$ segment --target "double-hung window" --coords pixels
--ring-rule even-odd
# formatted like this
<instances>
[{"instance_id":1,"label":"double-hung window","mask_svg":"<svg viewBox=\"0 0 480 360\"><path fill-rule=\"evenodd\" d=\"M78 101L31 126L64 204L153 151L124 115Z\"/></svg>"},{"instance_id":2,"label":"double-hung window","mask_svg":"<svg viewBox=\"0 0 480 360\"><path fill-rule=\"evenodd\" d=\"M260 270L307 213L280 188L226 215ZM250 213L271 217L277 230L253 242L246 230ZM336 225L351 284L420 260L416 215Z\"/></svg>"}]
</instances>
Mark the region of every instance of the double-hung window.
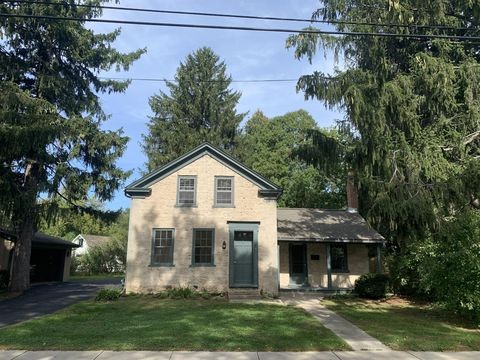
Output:
<instances>
[{"instance_id":1,"label":"double-hung window","mask_svg":"<svg viewBox=\"0 0 480 360\"><path fill-rule=\"evenodd\" d=\"M333 244L330 246L331 262L331 270L334 272L348 272L347 246L344 244Z\"/></svg>"},{"instance_id":2,"label":"double-hung window","mask_svg":"<svg viewBox=\"0 0 480 360\"><path fill-rule=\"evenodd\" d=\"M178 180L177 197L177 206L183 206L187 207L196 205L196 176L179 176Z\"/></svg>"},{"instance_id":3,"label":"double-hung window","mask_svg":"<svg viewBox=\"0 0 480 360\"><path fill-rule=\"evenodd\" d=\"M174 234L174 229L154 229L153 232L152 257L152 265L162 265L169 266L173 265Z\"/></svg>"},{"instance_id":4,"label":"double-hung window","mask_svg":"<svg viewBox=\"0 0 480 360\"><path fill-rule=\"evenodd\" d=\"M215 179L215 206L220 207L230 207L234 206L234 178L230 177L216 176Z\"/></svg>"},{"instance_id":5,"label":"double-hung window","mask_svg":"<svg viewBox=\"0 0 480 360\"><path fill-rule=\"evenodd\" d=\"M193 247L192 266L205 266L214 265L215 232L214 229L193 229Z\"/></svg>"}]
</instances>

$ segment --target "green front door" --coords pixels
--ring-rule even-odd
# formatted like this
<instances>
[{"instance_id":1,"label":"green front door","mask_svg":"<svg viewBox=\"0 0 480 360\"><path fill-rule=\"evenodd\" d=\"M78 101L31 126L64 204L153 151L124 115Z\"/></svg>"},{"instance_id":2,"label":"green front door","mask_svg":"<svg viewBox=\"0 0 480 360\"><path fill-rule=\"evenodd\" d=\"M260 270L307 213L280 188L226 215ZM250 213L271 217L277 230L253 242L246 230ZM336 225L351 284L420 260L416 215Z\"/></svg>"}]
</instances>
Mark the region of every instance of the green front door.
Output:
<instances>
[{"instance_id":1,"label":"green front door","mask_svg":"<svg viewBox=\"0 0 480 360\"><path fill-rule=\"evenodd\" d=\"M258 225L254 224L244 224L237 223L233 224L230 224L230 287L258 287L258 264L257 266L258 258L257 247L258 239Z\"/></svg>"}]
</instances>

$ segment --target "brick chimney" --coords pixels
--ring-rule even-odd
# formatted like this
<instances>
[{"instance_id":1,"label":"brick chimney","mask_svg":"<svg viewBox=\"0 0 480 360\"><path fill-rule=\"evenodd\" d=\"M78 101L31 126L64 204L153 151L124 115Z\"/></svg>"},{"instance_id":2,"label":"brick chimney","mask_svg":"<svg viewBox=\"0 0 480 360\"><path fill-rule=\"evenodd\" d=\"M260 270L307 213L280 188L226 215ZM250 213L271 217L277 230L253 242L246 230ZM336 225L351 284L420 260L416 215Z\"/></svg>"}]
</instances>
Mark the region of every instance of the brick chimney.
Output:
<instances>
[{"instance_id":1,"label":"brick chimney","mask_svg":"<svg viewBox=\"0 0 480 360\"><path fill-rule=\"evenodd\" d=\"M347 196L347 211L349 212L356 213L358 210L358 193L357 188L355 182L355 175L354 173L351 169L348 173L347 178L346 190Z\"/></svg>"}]
</instances>

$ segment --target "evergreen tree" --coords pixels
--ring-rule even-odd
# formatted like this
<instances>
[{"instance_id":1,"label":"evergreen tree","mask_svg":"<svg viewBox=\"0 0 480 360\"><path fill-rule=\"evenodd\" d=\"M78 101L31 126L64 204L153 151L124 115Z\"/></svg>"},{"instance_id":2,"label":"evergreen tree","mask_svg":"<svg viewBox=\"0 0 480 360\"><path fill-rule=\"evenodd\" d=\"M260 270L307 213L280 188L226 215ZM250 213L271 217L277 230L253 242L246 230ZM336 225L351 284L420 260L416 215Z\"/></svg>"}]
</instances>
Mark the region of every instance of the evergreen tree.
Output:
<instances>
[{"instance_id":1,"label":"evergreen tree","mask_svg":"<svg viewBox=\"0 0 480 360\"><path fill-rule=\"evenodd\" d=\"M207 141L227 151L232 151L235 145L239 125L245 114L238 114L235 108L240 98L240 93L229 89L231 82L231 77L226 75L226 65L210 48L204 47L187 56L185 63L181 63L175 75L175 82L167 82L170 95L163 92L150 98L150 105L154 114L149 123L149 132L144 137L143 148L148 157L148 168L151 170L168 162L203 142Z\"/></svg>"},{"instance_id":2,"label":"evergreen tree","mask_svg":"<svg viewBox=\"0 0 480 360\"><path fill-rule=\"evenodd\" d=\"M3 219L4 225L10 227L17 235L13 258L13 268L10 286L10 291L22 291L29 287L29 269L31 244L40 216L54 215L59 205L58 199L62 198L79 211L95 213L95 209L80 206L91 194L101 201L109 200L128 175L114 164L122 154L128 140L120 131L106 131L101 128L102 123L107 117L101 109L98 93L123 92L129 83L99 79L99 72L115 67L119 70L127 70L131 63L140 57L144 50L123 54L113 48L112 44L120 34L119 29L107 34L96 34L81 22L29 18L1 17L0 22L0 34L2 41L0 48L0 188L0 215ZM107 2L103 0L84 1L93 7L78 8L73 2L54 0L44 4L5 2L0 3L0 12L4 14L25 14L72 17L85 19L101 16L101 9L94 6Z\"/></svg>"},{"instance_id":3,"label":"evergreen tree","mask_svg":"<svg viewBox=\"0 0 480 360\"><path fill-rule=\"evenodd\" d=\"M354 147L347 152L350 166L357 171L362 199L362 210L382 233L404 250L406 242L438 229L440 218L453 214L466 205L477 207L480 194L479 180L480 172L480 55L478 43L470 41L455 41L443 39L420 39L347 35L340 37L301 34L288 38L286 46L295 48L296 57L312 60L319 49L331 49L345 56L345 70L339 70L333 76L319 72L301 78L297 85L307 98L315 98L323 102L327 107L340 109L347 114L341 128L354 138ZM337 30L355 32L392 32L402 34L437 34L476 35L480 29L480 5L477 1L367 0L322 0L323 7L314 13L314 18L340 22L335 25ZM437 25L464 29L460 30L433 27L420 27L416 25ZM402 24L406 27L395 27L375 24ZM318 137L319 146L330 139ZM357 23L374 23L365 26Z\"/></svg>"}]
</instances>

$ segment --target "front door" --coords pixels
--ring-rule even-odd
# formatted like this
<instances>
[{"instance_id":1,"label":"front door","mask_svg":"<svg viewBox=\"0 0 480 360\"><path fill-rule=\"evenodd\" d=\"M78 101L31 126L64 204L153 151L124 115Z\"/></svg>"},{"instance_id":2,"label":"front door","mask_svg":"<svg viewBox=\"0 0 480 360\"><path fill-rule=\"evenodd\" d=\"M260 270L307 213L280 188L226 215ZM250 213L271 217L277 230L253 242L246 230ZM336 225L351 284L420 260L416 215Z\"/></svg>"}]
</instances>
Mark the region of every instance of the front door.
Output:
<instances>
[{"instance_id":1,"label":"front door","mask_svg":"<svg viewBox=\"0 0 480 360\"><path fill-rule=\"evenodd\" d=\"M290 244L290 286L300 286L307 285L307 272L306 249L306 244Z\"/></svg>"},{"instance_id":2,"label":"front door","mask_svg":"<svg viewBox=\"0 0 480 360\"><path fill-rule=\"evenodd\" d=\"M230 224L230 287L258 287L258 268L257 264L258 260L257 246L258 240L258 225L244 224Z\"/></svg>"}]
</instances>

